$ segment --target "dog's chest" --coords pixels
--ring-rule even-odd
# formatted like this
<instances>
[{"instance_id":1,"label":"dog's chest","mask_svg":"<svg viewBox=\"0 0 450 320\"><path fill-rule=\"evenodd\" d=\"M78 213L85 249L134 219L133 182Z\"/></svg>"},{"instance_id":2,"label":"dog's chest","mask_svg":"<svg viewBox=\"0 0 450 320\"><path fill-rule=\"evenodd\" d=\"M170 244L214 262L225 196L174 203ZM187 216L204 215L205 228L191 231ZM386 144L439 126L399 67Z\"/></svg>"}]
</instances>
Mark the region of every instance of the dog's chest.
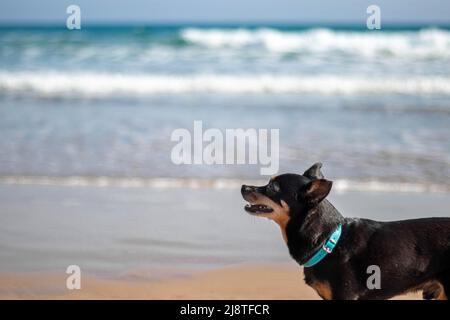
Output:
<instances>
[{"instance_id":1,"label":"dog's chest","mask_svg":"<svg viewBox=\"0 0 450 320\"><path fill-rule=\"evenodd\" d=\"M314 276L312 272L307 272L309 271L308 269L304 269L305 276L305 280L306 284L313 288L323 300L331 300L333 297L332 293L332 289L328 281L327 281L323 279L318 279L318 278Z\"/></svg>"}]
</instances>

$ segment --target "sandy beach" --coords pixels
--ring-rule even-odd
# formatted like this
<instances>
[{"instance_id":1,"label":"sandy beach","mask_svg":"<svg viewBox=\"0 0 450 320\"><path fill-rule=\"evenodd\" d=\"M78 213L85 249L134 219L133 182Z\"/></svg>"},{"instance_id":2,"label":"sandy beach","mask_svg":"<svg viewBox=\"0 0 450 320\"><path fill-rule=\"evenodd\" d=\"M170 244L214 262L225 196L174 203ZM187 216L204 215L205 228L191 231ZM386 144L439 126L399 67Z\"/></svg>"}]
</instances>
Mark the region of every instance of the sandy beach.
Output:
<instances>
[{"instance_id":1,"label":"sandy beach","mask_svg":"<svg viewBox=\"0 0 450 320\"><path fill-rule=\"evenodd\" d=\"M243 211L244 202L234 189L141 188L16 185L2 184L0 188L0 201L2 208L0 219L0 299L318 299L317 294L304 283L301 268L290 258L277 226L268 220L251 217ZM433 216L448 216L447 209L450 205L449 196L439 193L333 192L329 199L345 216L357 216L383 220L389 220ZM80 266L82 273L82 290L66 290L66 267L74 264ZM418 298L421 294L412 294L401 298Z\"/></svg>"},{"instance_id":2,"label":"sandy beach","mask_svg":"<svg viewBox=\"0 0 450 320\"><path fill-rule=\"evenodd\" d=\"M192 299L196 300L211 299L248 299L263 300L267 299L312 300L320 299L313 289L304 284L301 268L294 265L280 264L282 265L269 265L230 267L211 271L173 274L169 276L163 276L156 280L151 280L136 275L113 280L94 277L83 277L81 290L67 290L65 286L65 274L50 274L4 275L0 276L0 299ZM421 293L412 293L394 298L396 299L421 299Z\"/></svg>"},{"instance_id":3,"label":"sandy beach","mask_svg":"<svg viewBox=\"0 0 450 320\"><path fill-rule=\"evenodd\" d=\"M315 163L322 163L323 178L333 182L331 192L325 196L344 217L387 221L450 216L450 4L408 2L408 6L390 4L388 8L351 2L334 5L319 1L307 5L300 1L195 1L112 1L105 4L85 1L65 6L59 1L0 1L0 299L320 299L303 281L303 269L292 260L278 224L248 213L254 210L271 211L263 206L246 208L241 192L242 185L262 186L275 176L287 173L302 174ZM388 259L397 259L391 266L423 281L428 267L445 282L434 256L429 260L422 257L442 252L414 241L415 231L396 234L391 242L348 232L343 222L343 237L353 253L376 242L383 244L360 259L344 258L349 267L364 273L361 260L376 265ZM324 181L306 185L307 180L262 188L276 203L285 200L294 208L309 208L309 204L291 205L291 199L315 203L324 197ZM69 290L66 285L70 267L81 271L81 290ZM303 237L319 248L329 228L310 228L318 231ZM404 269L396 262L414 260L415 269ZM398 299L421 299L421 293L411 293ZM410 257L389 248L401 248L404 242ZM309 226L316 214L297 220ZM351 290L352 282L345 277L345 289ZM326 213L318 219L327 224ZM295 253L312 248L291 249Z\"/></svg>"}]
</instances>

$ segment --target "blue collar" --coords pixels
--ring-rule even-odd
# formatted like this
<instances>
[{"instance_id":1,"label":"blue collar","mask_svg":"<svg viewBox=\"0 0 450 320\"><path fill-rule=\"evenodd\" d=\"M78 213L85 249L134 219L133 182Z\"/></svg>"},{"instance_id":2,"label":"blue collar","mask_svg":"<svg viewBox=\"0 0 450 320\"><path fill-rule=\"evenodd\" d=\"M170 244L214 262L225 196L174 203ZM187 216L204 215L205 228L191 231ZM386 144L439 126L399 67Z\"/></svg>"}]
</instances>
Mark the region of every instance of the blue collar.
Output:
<instances>
[{"instance_id":1,"label":"blue collar","mask_svg":"<svg viewBox=\"0 0 450 320\"><path fill-rule=\"evenodd\" d=\"M311 267L317 264L318 263L329 254L332 252L336 245L341 235L342 230L342 226L340 223L337 228L332 234L325 244L304 264L304 267Z\"/></svg>"}]
</instances>

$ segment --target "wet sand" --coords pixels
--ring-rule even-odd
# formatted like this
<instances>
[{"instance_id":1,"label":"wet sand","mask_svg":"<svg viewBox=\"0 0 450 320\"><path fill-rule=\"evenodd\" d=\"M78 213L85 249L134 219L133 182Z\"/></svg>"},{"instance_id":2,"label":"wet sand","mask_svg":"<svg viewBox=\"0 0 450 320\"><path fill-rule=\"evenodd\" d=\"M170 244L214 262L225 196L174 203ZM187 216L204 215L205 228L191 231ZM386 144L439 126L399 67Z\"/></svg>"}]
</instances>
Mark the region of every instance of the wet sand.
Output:
<instances>
[{"instance_id":1,"label":"wet sand","mask_svg":"<svg viewBox=\"0 0 450 320\"><path fill-rule=\"evenodd\" d=\"M41 299L282 299L317 299L316 293L304 284L300 268L290 258L279 229L273 222L247 215L243 209L244 203L238 191L233 189L140 188L35 186L0 184L0 299ZM437 216L449 216L450 198L447 194L417 193L333 192L328 199L346 216L357 216L380 220L393 220ZM73 291L66 290L66 268L70 265L79 265L82 270L82 289Z\"/></svg>"},{"instance_id":2,"label":"wet sand","mask_svg":"<svg viewBox=\"0 0 450 320\"><path fill-rule=\"evenodd\" d=\"M257 300L272 299L314 300L320 299L313 289L306 285L303 280L302 269L293 265L282 265L243 266L224 268L210 271L193 272L189 275L173 275L153 280L136 277L110 280L90 276L82 277L81 290L69 290L65 288L66 274L52 274L4 275L0 276L0 299L192 299L196 300L209 299L253 299ZM412 293L407 295L396 297L396 299L421 299L421 293Z\"/></svg>"}]
</instances>

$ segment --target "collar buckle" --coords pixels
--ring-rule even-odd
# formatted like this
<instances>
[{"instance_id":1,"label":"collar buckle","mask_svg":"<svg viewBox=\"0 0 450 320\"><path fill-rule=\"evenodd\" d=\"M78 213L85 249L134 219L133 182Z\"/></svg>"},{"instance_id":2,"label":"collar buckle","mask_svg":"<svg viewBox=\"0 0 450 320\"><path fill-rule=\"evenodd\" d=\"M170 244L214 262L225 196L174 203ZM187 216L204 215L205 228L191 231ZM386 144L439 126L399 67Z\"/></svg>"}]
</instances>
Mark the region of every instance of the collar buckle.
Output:
<instances>
[{"instance_id":1,"label":"collar buckle","mask_svg":"<svg viewBox=\"0 0 450 320\"><path fill-rule=\"evenodd\" d=\"M323 244L322 249L329 254L332 252L333 248L329 247L328 248L325 244L324 246Z\"/></svg>"}]
</instances>

